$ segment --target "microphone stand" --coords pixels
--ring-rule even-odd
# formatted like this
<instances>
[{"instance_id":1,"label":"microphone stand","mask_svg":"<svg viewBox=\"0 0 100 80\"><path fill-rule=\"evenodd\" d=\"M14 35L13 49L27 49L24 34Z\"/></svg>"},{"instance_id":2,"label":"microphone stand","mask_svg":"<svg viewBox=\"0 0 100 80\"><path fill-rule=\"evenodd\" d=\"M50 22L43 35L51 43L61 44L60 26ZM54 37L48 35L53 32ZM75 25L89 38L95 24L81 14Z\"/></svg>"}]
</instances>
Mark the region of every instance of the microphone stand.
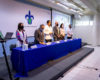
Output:
<instances>
[{"instance_id":1,"label":"microphone stand","mask_svg":"<svg viewBox=\"0 0 100 80\"><path fill-rule=\"evenodd\" d=\"M8 62L6 53L4 43L6 43L6 40L2 40L4 39L0 40L1 45L2 43L3 53L5 60L8 72L10 80L13 80L11 72L10 67Z\"/></svg>"}]
</instances>

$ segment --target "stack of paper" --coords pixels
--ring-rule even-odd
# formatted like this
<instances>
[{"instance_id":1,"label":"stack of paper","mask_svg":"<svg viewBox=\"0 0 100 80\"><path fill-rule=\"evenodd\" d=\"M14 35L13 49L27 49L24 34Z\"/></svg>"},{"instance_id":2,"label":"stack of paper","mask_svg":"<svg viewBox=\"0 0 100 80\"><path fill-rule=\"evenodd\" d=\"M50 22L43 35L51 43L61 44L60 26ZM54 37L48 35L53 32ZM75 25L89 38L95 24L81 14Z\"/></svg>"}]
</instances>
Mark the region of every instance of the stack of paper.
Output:
<instances>
[{"instance_id":1,"label":"stack of paper","mask_svg":"<svg viewBox=\"0 0 100 80\"><path fill-rule=\"evenodd\" d=\"M37 48L37 45L33 45L32 47L31 45L31 49Z\"/></svg>"}]
</instances>

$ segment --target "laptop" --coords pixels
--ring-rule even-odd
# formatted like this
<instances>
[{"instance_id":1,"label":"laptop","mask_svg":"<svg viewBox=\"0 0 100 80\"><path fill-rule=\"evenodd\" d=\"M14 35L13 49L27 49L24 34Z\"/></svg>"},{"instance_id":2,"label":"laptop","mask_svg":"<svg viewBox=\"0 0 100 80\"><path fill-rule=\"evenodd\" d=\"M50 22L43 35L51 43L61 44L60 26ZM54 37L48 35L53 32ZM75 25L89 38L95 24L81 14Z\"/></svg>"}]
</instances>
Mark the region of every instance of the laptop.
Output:
<instances>
[{"instance_id":1,"label":"laptop","mask_svg":"<svg viewBox=\"0 0 100 80\"><path fill-rule=\"evenodd\" d=\"M5 36L5 38L3 35L1 31L0 32L0 40L6 40L11 39L11 38L13 34L12 32L7 32Z\"/></svg>"}]
</instances>

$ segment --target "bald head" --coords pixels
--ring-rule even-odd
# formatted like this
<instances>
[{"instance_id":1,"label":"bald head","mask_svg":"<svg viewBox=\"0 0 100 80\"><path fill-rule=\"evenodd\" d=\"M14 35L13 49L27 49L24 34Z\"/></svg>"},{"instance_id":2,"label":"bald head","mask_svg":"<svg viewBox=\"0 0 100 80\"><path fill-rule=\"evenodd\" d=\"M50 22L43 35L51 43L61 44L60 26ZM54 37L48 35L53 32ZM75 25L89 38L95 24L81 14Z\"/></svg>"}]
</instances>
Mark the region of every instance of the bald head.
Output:
<instances>
[{"instance_id":1,"label":"bald head","mask_svg":"<svg viewBox=\"0 0 100 80\"><path fill-rule=\"evenodd\" d=\"M46 28L45 27L44 24L41 24L40 27L42 29Z\"/></svg>"},{"instance_id":2,"label":"bald head","mask_svg":"<svg viewBox=\"0 0 100 80\"><path fill-rule=\"evenodd\" d=\"M55 26L58 26L59 25L57 21L55 22Z\"/></svg>"}]
</instances>

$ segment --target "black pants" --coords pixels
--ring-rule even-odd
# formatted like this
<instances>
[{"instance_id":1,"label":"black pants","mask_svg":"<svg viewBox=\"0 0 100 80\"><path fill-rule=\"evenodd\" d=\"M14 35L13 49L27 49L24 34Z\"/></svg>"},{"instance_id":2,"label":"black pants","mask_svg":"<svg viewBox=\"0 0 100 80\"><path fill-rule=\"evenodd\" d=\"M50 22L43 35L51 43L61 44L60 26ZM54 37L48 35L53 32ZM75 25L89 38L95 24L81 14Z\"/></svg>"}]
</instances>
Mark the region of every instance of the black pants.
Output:
<instances>
[{"instance_id":1,"label":"black pants","mask_svg":"<svg viewBox=\"0 0 100 80\"><path fill-rule=\"evenodd\" d=\"M60 38L60 40L64 40L65 38L66 37L61 35Z\"/></svg>"},{"instance_id":2,"label":"black pants","mask_svg":"<svg viewBox=\"0 0 100 80\"><path fill-rule=\"evenodd\" d=\"M39 41L36 40L35 39L34 44L40 44Z\"/></svg>"},{"instance_id":3,"label":"black pants","mask_svg":"<svg viewBox=\"0 0 100 80\"><path fill-rule=\"evenodd\" d=\"M67 37L67 39L72 39L72 37Z\"/></svg>"},{"instance_id":4,"label":"black pants","mask_svg":"<svg viewBox=\"0 0 100 80\"><path fill-rule=\"evenodd\" d=\"M52 39L47 39L49 40L45 40L47 44L47 42L52 42Z\"/></svg>"}]
</instances>

